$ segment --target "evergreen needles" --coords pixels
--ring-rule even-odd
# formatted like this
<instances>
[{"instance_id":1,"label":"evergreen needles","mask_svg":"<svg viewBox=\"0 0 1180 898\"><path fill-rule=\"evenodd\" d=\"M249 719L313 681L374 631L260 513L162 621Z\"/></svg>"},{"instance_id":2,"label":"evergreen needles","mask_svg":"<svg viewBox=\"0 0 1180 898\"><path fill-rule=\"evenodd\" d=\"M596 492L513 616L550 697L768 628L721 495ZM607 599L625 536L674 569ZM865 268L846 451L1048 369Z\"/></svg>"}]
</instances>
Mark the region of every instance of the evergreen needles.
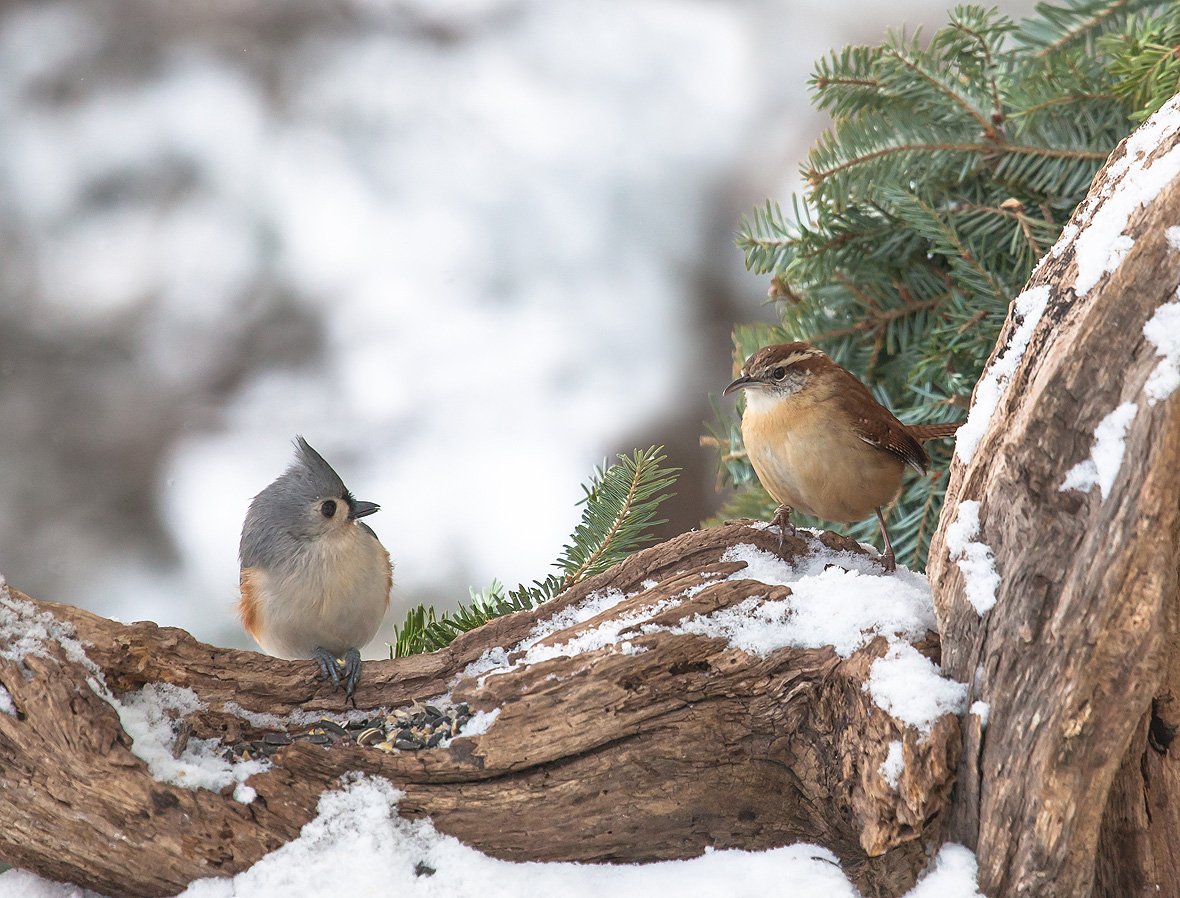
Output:
<instances>
[{"instance_id":1,"label":"evergreen needles","mask_svg":"<svg viewBox=\"0 0 1180 898\"><path fill-rule=\"evenodd\" d=\"M916 35L892 34L878 47L849 47L817 63L812 81L814 102L834 119L803 165L805 193L793 199L793 216L770 201L742 225L737 241L751 272L772 275L770 295L779 305L782 326L737 326L734 335L736 364L765 343L799 339L818 345L868 383L879 399L906 422L961 420L1010 304L1057 235L1119 139L1176 91L1180 77L1180 4L1142 0L1070 0L1038 5L1035 17L1020 24L981 6L960 6L928 42ZM950 442L927 444L933 460L930 476L908 483L891 514L891 532L898 559L920 569L940 510ZM710 434L721 450L721 481L743 489L723 514L773 514L774 502L759 487L746 459L736 418L730 410L721 412ZM877 524L872 519L851 529L856 538L873 539Z\"/></svg>"},{"instance_id":2,"label":"evergreen needles","mask_svg":"<svg viewBox=\"0 0 1180 898\"><path fill-rule=\"evenodd\" d=\"M665 521L657 519L658 507L671 495L667 490L674 485L680 469L665 466L663 447L655 447L618 456L619 462L595 469L589 485L583 485L582 517L554 566L562 572L511 591L495 580L484 593L471 589L469 605L460 604L456 611L437 614L433 608L421 605L409 611L401 627L395 627L395 641L391 648L391 658L441 649L459 635L507 613L528 609L551 599L586 578L606 570L652 539L650 530Z\"/></svg>"}]
</instances>

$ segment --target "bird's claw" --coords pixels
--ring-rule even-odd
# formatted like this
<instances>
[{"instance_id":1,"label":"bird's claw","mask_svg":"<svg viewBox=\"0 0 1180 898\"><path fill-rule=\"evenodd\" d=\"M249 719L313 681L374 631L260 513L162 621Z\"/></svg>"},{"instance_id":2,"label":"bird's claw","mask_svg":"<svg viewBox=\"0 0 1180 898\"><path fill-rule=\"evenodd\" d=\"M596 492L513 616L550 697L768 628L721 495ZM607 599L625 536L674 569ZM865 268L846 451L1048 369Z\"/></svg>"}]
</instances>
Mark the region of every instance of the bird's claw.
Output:
<instances>
[{"instance_id":1,"label":"bird's claw","mask_svg":"<svg viewBox=\"0 0 1180 898\"><path fill-rule=\"evenodd\" d=\"M785 540L788 535L794 536L796 532L796 528L790 520L793 508L787 505L780 505L771 523L779 526L779 552L782 552Z\"/></svg>"},{"instance_id":2,"label":"bird's claw","mask_svg":"<svg viewBox=\"0 0 1180 898\"><path fill-rule=\"evenodd\" d=\"M313 657L320 665L320 672L319 680L330 679L334 688L339 688L340 684L339 663L335 654L321 647L314 649Z\"/></svg>"},{"instance_id":3,"label":"bird's claw","mask_svg":"<svg viewBox=\"0 0 1180 898\"><path fill-rule=\"evenodd\" d=\"M358 649L354 648L350 648L345 655L344 671L346 686L346 700L351 699L360 676L361 670L361 657Z\"/></svg>"},{"instance_id":4,"label":"bird's claw","mask_svg":"<svg viewBox=\"0 0 1180 898\"><path fill-rule=\"evenodd\" d=\"M319 679L326 679L330 680L334 688L339 689L343 683L345 690L345 700L351 700L361 673L361 658L359 650L355 648L351 648L345 653L342 664L340 659L332 652L322 647L317 647L313 654L313 659L319 663L321 672ZM343 680L341 674L341 667L343 667Z\"/></svg>"}]
</instances>

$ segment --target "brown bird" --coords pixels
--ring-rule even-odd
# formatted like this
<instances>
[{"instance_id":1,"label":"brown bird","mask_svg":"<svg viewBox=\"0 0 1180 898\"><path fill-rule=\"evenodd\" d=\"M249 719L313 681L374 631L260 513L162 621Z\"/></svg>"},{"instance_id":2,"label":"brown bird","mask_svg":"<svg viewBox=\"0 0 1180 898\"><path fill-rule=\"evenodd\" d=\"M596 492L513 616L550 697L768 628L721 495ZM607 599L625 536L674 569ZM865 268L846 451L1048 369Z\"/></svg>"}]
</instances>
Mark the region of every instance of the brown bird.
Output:
<instances>
[{"instance_id":1,"label":"brown bird","mask_svg":"<svg viewBox=\"0 0 1180 898\"><path fill-rule=\"evenodd\" d=\"M741 427L748 456L761 483L780 505L774 519L784 536L795 529L789 520L793 509L826 520L850 524L876 514L884 541L886 571L895 571L895 559L882 509L898 495L906 466L924 476L930 461L920 442L953 435L959 424L905 425L875 399L864 384L820 350L802 341L765 346L747 360L739 377L725 388L723 395L744 389L747 401Z\"/></svg>"}]
</instances>

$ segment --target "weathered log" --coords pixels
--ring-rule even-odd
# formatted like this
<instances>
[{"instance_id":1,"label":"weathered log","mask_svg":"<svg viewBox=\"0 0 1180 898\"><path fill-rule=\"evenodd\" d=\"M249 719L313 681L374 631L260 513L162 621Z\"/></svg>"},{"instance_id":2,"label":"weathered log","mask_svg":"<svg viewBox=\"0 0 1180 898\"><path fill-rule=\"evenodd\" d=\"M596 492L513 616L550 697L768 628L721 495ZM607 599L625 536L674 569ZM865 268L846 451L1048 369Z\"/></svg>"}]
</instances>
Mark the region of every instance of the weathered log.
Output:
<instances>
[{"instance_id":1,"label":"weathered log","mask_svg":"<svg viewBox=\"0 0 1180 898\"><path fill-rule=\"evenodd\" d=\"M929 572L938 610L945 671L971 685L971 698L991 705L986 730L974 716L966 728L950 836L977 849L981 888L990 896L1180 896L1180 773L1170 739L1180 721L1180 581L1180 393L1162 396L1169 361L1143 332L1151 319L1174 335L1180 330L1180 257L1173 227L1180 219L1180 120L1175 99L1163 113L1122 144L1099 174L1058 245L1041 264L1028 287L1047 301L1038 321L1032 302L1012 312L988 368L994 374L1012 368L1011 379L996 378L1000 399L975 452L952 466L946 509L930 553ZM964 555L964 541L975 541L975 563L986 568L983 545L989 547L999 579L995 607L981 616L966 597L967 580L987 594L986 575ZM1125 449L1121 462L1098 448L1099 464L1068 473L1090 456L1101 423L1107 445L1114 446L1125 424ZM966 501L977 502L981 527L975 537L958 522ZM1022 328L1029 348L1013 369L1013 337Z\"/></svg>"},{"instance_id":2,"label":"weathered log","mask_svg":"<svg viewBox=\"0 0 1180 898\"><path fill-rule=\"evenodd\" d=\"M944 715L925 738L875 705L864 688L871 664L887 647L880 636L843 659L830 648L780 648L760 656L731 647L725 638L675 631L677 623L758 597L785 602L791 590L739 577L745 563L721 560L727 548L744 542L778 554L778 531L736 523L682 536L647 550L537 609L498 619L432 654L367 664L355 699L360 708L389 709L449 692L450 700L499 714L487 732L429 750L388 752L346 741L325 747L300 740L275 752L271 768L248 779L257 799L245 805L228 794L161 783L135 753L107 694L125 696L156 682L192 689L205 706L182 717L193 739L216 737L228 745L261 736L258 714L340 713L341 695L316 681L312 662L286 662L199 643L183 631L142 623L125 626L68 606L35 601L13 590L3 601L5 618L0 630L0 680L19 712L0 716L0 859L116 896L173 894L197 877L234 874L296 835L315 812L318 796L348 770L382 775L405 792L398 813L429 816L437 828L499 858L545 860L638 861L695 856L709 846L759 849L805 840L831 847L866 895L897 895L909 887L924 863L923 839L937 841L939 817L948 799L960 741L958 718ZM483 677L467 667L494 647L512 647L565 610L548 644L562 644L601 625L618 627L631 648L611 645L536 661ZM781 548L785 558L805 556L823 544L857 554L865 550L832 532L818 538L802 533ZM627 596L589 621L574 623L568 610L610 589ZM892 740L904 743L905 769L895 790L880 770ZM17 641L32 624L49 634L37 644ZM918 649L937 656L937 638L929 633ZM55 635L70 634L84 646L84 655Z\"/></svg>"}]
</instances>

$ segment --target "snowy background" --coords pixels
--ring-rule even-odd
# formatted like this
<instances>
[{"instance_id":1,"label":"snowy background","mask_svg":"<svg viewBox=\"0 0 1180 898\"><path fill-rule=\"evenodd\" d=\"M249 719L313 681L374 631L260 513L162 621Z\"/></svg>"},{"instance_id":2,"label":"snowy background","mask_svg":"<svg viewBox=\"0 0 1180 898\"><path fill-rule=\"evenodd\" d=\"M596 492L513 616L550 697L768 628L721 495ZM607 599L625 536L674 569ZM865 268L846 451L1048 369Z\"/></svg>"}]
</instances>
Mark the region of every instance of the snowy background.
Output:
<instances>
[{"instance_id":1,"label":"snowy background","mask_svg":"<svg viewBox=\"0 0 1180 898\"><path fill-rule=\"evenodd\" d=\"M288 464L293 434L302 433L334 464L357 496L385 506L371 521L396 559L395 619L419 600L448 605L497 576L511 585L543 576L576 519L579 484L605 455L662 442L685 469L670 529L690 528L713 508L713 460L697 444L710 394L728 382L731 322L772 316L762 280L745 274L733 238L740 216L767 197L788 197L798 164L824 122L809 106L806 78L817 55L850 42L878 42L887 26L943 23L948 0L905 0L899 3L658 0L292 0L246 3L235 0L0 0L0 508L0 569L17 588L119 617L182 626L214 644L247 646L234 618L239 527L250 498Z\"/></svg>"}]
</instances>

